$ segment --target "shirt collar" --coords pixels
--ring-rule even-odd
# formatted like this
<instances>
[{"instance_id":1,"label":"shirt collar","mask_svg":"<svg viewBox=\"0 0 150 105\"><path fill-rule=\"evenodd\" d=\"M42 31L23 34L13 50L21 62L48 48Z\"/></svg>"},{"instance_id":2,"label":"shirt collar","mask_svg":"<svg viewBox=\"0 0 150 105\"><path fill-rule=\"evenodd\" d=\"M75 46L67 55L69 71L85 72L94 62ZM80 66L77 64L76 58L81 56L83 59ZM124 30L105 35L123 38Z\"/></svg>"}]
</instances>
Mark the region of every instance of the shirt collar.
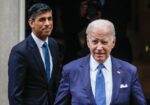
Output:
<instances>
[{"instance_id":1,"label":"shirt collar","mask_svg":"<svg viewBox=\"0 0 150 105\"><path fill-rule=\"evenodd\" d=\"M94 59L92 55L90 57L90 70L93 70L91 71L96 70L97 70L97 68L99 64L99 62L98 62ZM102 64L105 66L106 70L111 70L112 65L111 64L111 56L108 56L108 57L104 63Z\"/></svg>"},{"instance_id":2,"label":"shirt collar","mask_svg":"<svg viewBox=\"0 0 150 105\"><path fill-rule=\"evenodd\" d=\"M112 66L111 57L110 54L104 63L104 67L105 65L106 70L111 70Z\"/></svg>"},{"instance_id":3,"label":"shirt collar","mask_svg":"<svg viewBox=\"0 0 150 105\"><path fill-rule=\"evenodd\" d=\"M44 41L40 39L32 32L31 35L36 43L39 49L40 48L43 46L43 45L45 41L48 45L48 38Z\"/></svg>"}]
</instances>

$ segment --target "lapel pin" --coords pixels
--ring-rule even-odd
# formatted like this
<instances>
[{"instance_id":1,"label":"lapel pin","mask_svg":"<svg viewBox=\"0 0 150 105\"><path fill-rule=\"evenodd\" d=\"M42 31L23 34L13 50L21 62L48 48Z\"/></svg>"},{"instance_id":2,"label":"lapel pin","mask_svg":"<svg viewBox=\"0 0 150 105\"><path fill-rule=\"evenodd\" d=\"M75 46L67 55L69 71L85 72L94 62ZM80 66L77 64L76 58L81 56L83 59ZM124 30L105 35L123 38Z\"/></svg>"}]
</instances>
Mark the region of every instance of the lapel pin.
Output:
<instances>
[{"instance_id":1,"label":"lapel pin","mask_svg":"<svg viewBox=\"0 0 150 105\"><path fill-rule=\"evenodd\" d=\"M116 72L119 74L122 72L118 71Z\"/></svg>"}]
</instances>

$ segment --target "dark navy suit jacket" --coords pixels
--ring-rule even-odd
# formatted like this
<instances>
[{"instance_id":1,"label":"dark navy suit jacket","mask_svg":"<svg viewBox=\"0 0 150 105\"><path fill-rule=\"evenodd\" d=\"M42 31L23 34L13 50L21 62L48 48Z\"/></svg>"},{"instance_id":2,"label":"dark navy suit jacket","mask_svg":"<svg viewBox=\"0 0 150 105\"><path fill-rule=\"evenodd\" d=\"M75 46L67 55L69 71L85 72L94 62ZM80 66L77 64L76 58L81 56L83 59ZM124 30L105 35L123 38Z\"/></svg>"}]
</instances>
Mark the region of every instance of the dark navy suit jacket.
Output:
<instances>
[{"instance_id":1,"label":"dark navy suit jacket","mask_svg":"<svg viewBox=\"0 0 150 105\"><path fill-rule=\"evenodd\" d=\"M64 66L63 71L62 77L57 95L55 102L55 105L96 105L94 97L92 92L90 80L90 70L89 63L90 57L89 55L87 56L82 58L74 61ZM146 105L145 99L142 91L140 83L138 79L138 76L136 67L128 63L118 59L111 57L112 63L112 73L113 85L111 105ZM69 102L70 100L70 104Z\"/></svg>"},{"instance_id":2,"label":"dark navy suit jacket","mask_svg":"<svg viewBox=\"0 0 150 105\"><path fill-rule=\"evenodd\" d=\"M35 42L31 36L31 35L28 37L23 41L18 44L12 48L9 59L8 66L9 84L8 88L9 104L12 105L52 105L54 101L56 94L57 89L59 81L60 73L61 75L59 67L60 66L59 61L59 57L58 48L55 40L51 38L49 38L49 48L51 52L52 57L53 67L51 78L49 82L48 81L46 77L46 74L43 62L38 48Z\"/></svg>"}]
</instances>

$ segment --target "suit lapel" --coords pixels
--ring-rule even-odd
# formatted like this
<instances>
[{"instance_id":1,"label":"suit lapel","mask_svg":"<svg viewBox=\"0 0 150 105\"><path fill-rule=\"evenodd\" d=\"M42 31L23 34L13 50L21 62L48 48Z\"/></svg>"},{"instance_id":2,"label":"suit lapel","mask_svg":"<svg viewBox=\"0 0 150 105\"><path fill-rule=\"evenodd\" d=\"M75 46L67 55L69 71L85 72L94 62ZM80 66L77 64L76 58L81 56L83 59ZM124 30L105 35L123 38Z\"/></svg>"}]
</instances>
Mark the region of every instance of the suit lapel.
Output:
<instances>
[{"instance_id":1,"label":"suit lapel","mask_svg":"<svg viewBox=\"0 0 150 105\"><path fill-rule=\"evenodd\" d=\"M49 38L49 42L47 43L49 43L49 47L52 59L52 62L53 66L52 70L51 74L52 72L50 81L52 84L54 77L55 75L56 77L56 73L59 71L56 70L56 66L61 66L56 64L58 64L58 59L56 63L56 61L57 57L55 56L57 55L56 52L57 54L56 49L57 49L55 43L52 38Z\"/></svg>"},{"instance_id":2,"label":"suit lapel","mask_svg":"<svg viewBox=\"0 0 150 105\"><path fill-rule=\"evenodd\" d=\"M56 65L54 64L55 62L55 58L54 60L55 54L55 52L53 46L54 48L53 44L55 44L51 42L53 41L49 41L51 40L50 37L48 42L50 44L48 45L49 47L52 58L53 65ZM55 68L55 66L52 67ZM52 70L52 72L53 72L53 71Z\"/></svg>"},{"instance_id":3,"label":"suit lapel","mask_svg":"<svg viewBox=\"0 0 150 105\"><path fill-rule=\"evenodd\" d=\"M122 73L120 64L117 63L116 59L112 57L112 72L113 86L112 95L112 99L111 104L113 104L113 102L117 100L119 93L121 81L121 77Z\"/></svg>"},{"instance_id":4,"label":"suit lapel","mask_svg":"<svg viewBox=\"0 0 150 105\"><path fill-rule=\"evenodd\" d=\"M92 90L91 86L90 73L90 65L89 64L90 58L89 54L86 58L85 56L85 58L82 65L81 64L82 70L81 68L82 71L80 72L84 72L80 74L84 74L81 76L83 76L84 90L85 90L87 95L89 98L90 102L92 105L96 105Z\"/></svg>"},{"instance_id":5,"label":"suit lapel","mask_svg":"<svg viewBox=\"0 0 150 105\"><path fill-rule=\"evenodd\" d=\"M39 70L40 73L45 79L47 81L45 69L44 64L41 57L39 50L36 44L31 36L29 36L29 44L31 52L31 54L32 54L34 58L36 63L38 64L34 66L38 66L40 69L39 68L40 72Z\"/></svg>"}]
</instances>

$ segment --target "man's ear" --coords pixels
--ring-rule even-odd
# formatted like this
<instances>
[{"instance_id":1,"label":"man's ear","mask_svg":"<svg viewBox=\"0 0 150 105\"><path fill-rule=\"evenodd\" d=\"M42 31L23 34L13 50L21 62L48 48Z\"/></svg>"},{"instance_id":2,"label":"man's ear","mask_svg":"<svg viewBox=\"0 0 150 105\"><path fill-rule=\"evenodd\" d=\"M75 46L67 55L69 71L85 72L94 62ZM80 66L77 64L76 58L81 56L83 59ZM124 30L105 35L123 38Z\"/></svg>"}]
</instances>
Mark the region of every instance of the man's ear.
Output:
<instances>
[{"instance_id":1,"label":"man's ear","mask_svg":"<svg viewBox=\"0 0 150 105\"><path fill-rule=\"evenodd\" d=\"M116 38L114 38L112 44L113 42L113 47L112 48L116 47L115 46L116 40Z\"/></svg>"},{"instance_id":2,"label":"man's ear","mask_svg":"<svg viewBox=\"0 0 150 105\"><path fill-rule=\"evenodd\" d=\"M31 28L33 28L34 24L34 22L31 18L30 20L29 18L28 23Z\"/></svg>"},{"instance_id":3,"label":"man's ear","mask_svg":"<svg viewBox=\"0 0 150 105\"><path fill-rule=\"evenodd\" d=\"M86 42L88 47L89 47L89 40L87 36L86 38Z\"/></svg>"}]
</instances>

